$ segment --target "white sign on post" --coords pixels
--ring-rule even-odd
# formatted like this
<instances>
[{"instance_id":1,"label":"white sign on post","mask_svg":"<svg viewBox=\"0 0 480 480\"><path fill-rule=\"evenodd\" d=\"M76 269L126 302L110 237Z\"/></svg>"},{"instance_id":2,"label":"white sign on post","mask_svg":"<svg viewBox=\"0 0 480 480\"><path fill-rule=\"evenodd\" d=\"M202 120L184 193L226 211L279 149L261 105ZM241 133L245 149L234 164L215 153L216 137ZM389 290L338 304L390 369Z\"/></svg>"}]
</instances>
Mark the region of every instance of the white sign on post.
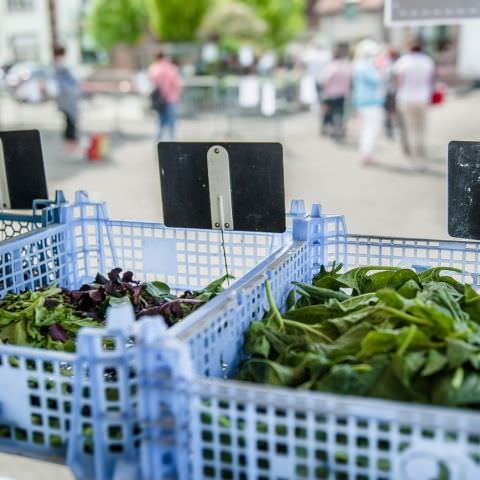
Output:
<instances>
[{"instance_id":1,"label":"white sign on post","mask_svg":"<svg viewBox=\"0 0 480 480\"><path fill-rule=\"evenodd\" d=\"M276 110L276 89L275 84L271 81L265 81L262 86L261 95L261 111L263 115L267 116L271 116L275 114Z\"/></svg>"},{"instance_id":2,"label":"white sign on post","mask_svg":"<svg viewBox=\"0 0 480 480\"><path fill-rule=\"evenodd\" d=\"M239 97L238 99L240 107L247 108L253 108L258 106L260 99L260 84L259 80L256 76L252 75L248 75L240 78L239 85Z\"/></svg>"},{"instance_id":3,"label":"white sign on post","mask_svg":"<svg viewBox=\"0 0 480 480\"><path fill-rule=\"evenodd\" d=\"M459 24L468 21L480 18L480 4L479 0L385 0L385 23L390 26L399 25L436 25Z\"/></svg>"}]
</instances>

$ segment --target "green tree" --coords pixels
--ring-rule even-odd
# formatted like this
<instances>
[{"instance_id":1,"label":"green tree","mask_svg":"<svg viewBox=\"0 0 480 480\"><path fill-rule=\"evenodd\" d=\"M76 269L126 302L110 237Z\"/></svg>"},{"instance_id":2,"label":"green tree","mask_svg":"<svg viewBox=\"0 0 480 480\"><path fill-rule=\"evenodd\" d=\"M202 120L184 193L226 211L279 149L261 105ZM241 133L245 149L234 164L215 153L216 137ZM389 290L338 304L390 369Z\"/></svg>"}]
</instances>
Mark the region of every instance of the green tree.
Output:
<instances>
[{"instance_id":1,"label":"green tree","mask_svg":"<svg viewBox=\"0 0 480 480\"><path fill-rule=\"evenodd\" d=\"M231 0L228 2L221 3L209 11L207 15L205 16L199 31L201 37L205 38L214 37L221 39L230 38L237 39L238 41L247 40L260 40L267 31L268 27L267 23L259 16L255 9L238 0Z\"/></svg>"},{"instance_id":2,"label":"green tree","mask_svg":"<svg viewBox=\"0 0 480 480\"><path fill-rule=\"evenodd\" d=\"M152 30L162 41L190 41L195 39L199 28L205 15L214 2L211 0L148 0L148 8Z\"/></svg>"},{"instance_id":3,"label":"green tree","mask_svg":"<svg viewBox=\"0 0 480 480\"><path fill-rule=\"evenodd\" d=\"M243 0L243 2L251 6L258 12L259 16L265 20L269 26L268 39L269 43L276 48L280 48L293 39L300 32L305 28L305 0Z\"/></svg>"},{"instance_id":4,"label":"green tree","mask_svg":"<svg viewBox=\"0 0 480 480\"><path fill-rule=\"evenodd\" d=\"M147 22L147 16L145 6L143 0L95 0L88 16L87 23L89 32L97 46L109 51L118 44L123 44L134 45L140 40L145 31Z\"/></svg>"}]
</instances>

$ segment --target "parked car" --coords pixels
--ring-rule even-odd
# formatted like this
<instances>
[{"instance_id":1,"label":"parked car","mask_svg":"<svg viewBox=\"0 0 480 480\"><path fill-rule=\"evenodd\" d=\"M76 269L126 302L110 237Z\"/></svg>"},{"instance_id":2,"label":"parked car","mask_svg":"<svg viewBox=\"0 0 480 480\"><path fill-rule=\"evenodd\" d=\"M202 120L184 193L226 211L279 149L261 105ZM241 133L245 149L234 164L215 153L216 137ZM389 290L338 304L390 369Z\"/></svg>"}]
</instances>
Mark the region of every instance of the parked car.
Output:
<instances>
[{"instance_id":1,"label":"parked car","mask_svg":"<svg viewBox=\"0 0 480 480\"><path fill-rule=\"evenodd\" d=\"M14 65L9 69L5 76L4 82L7 90L16 100L33 103L44 101L55 96L54 79L54 74L52 68L29 62L22 62Z\"/></svg>"}]
</instances>

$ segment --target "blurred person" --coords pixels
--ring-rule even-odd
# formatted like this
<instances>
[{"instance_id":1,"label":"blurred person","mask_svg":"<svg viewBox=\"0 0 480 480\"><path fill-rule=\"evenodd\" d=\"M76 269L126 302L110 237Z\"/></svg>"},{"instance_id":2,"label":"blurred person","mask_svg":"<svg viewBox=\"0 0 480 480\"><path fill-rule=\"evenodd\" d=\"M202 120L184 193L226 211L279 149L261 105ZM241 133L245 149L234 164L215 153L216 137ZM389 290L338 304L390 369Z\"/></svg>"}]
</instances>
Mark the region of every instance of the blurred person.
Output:
<instances>
[{"instance_id":1,"label":"blurred person","mask_svg":"<svg viewBox=\"0 0 480 480\"><path fill-rule=\"evenodd\" d=\"M375 147L382 129L384 114L385 93L384 82L384 77L380 67L377 61L380 50L379 44L371 40L364 40L358 44L355 54L355 58L353 70L353 104L360 118L361 125L360 138L360 142L361 163L365 166L373 162Z\"/></svg>"},{"instance_id":2,"label":"blurred person","mask_svg":"<svg viewBox=\"0 0 480 480\"><path fill-rule=\"evenodd\" d=\"M422 164L426 153L425 142L427 115L427 110L431 102L435 78L435 65L432 59L422 51L421 41L415 40L410 47L410 52L405 54L395 63L394 70L397 87L397 105L405 126L406 140L404 151L407 155L411 155L414 169L424 169Z\"/></svg>"},{"instance_id":3,"label":"blurred person","mask_svg":"<svg viewBox=\"0 0 480 480\"><path fill-rule=\"evenodd\" d=\"M81 90L79 82L65 64L66 52L65 47L59 45L54 48L55 77L57 102L59 110L65 115L65 128L64 133L65 149L68 154L75 156L82 156L78 135L79 100L81 96Z\"/></svg>"},{"instance_id":4,"label":"blurred person","mask_svg":"<svg viewBox=\"0 0 480 480\"><path fill-rule=\"evenodd\" d=\"M394 127L397 122L396 115L397 111L396 106L396 92L397 88L395 75L394 72L394 67L395 63L400 57L399 51L394 47L390 47L387 49L386 60L386 86L385 109L385 126L387 137L393 140L394 132Z\"/></svg>"},{"instance_id":5,"label":"blurred person","mask_svg":"<svg viewBox=\"0 0 480 480\"><path fill-rule=\"evenodd\" d=\"M329 49L319 46L315 47L307 48L302 55L302 61L305 65L307 73L314 79L318 98L321 96L321 83L323 71L332 59L332 54Z\"/></svg>"},{"instance_id":6,"label":"blurred person","mask_svg":"<svg viewBox=\"0 0 480 480\"><path fill-rule=\"evenodd\" d=\"M158 134L158 141L161 141L165 130L168 129L168 135L170 140L175 139L175 131L177 116L178 103L180 99L182 88L181 80L178 67L170 60L162 50L157 53L155 61L149 66L149 77L154 86L154 91L152 94L152 104L158 116L159 129ZM154 99L156 94L156 102Z\"/></svg>"},{"instance_id":7,"label":"blurred person","mask_svg":"<svg viewBox=\"0 0 480 480\"><path fill-rule=\"evenodd\" d=\"M400 52L394 47L389 47L386 53L385 68L386 86L385 109L385 127L387 138L393 140L396 130L398 134L401 142L403 151L407 153L409 148L407 142L405 128L402 115L398 112L397 97L397 84L395 72L395 65L400 57Z\"/></svg>"},{"instance_id":8,"label":"blurred person","mask_svg":"<svg viewBox=\"0 0 480 480\"><path fill-rule=\"evenodd\" d=\"M321 82L322 101L324 108L321 131L322 135L330 133L334 138L339 139L345 136L344 120L345 112L345 104L346 98L351 94L352 76L352 69L350 61L347 55L349 50L344 46L337 46L334 52L333 59L325 68L322 73Z\"/></svg>"}]
</instances>

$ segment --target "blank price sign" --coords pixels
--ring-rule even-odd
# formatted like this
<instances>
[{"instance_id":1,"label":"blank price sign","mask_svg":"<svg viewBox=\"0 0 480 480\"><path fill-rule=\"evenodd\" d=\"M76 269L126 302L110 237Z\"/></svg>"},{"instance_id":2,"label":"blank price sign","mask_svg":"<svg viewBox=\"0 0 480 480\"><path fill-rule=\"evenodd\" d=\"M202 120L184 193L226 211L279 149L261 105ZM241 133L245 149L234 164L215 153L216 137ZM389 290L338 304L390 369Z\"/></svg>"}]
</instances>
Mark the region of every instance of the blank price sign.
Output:
<instances>
[{"instance_id":1,"label":"blank price sign","mask_svg":"<svg viewBox=\"0 0 480 480\"><path fill-rule=\"evenodd\" d=\"M456 24L464 22L465 20L480 19L480 0L386 0L385 5L385 23L388 25L396 25L406 24L410 25L419 24L431 25L440 24Z\"/></svg>"}]
</instances>

